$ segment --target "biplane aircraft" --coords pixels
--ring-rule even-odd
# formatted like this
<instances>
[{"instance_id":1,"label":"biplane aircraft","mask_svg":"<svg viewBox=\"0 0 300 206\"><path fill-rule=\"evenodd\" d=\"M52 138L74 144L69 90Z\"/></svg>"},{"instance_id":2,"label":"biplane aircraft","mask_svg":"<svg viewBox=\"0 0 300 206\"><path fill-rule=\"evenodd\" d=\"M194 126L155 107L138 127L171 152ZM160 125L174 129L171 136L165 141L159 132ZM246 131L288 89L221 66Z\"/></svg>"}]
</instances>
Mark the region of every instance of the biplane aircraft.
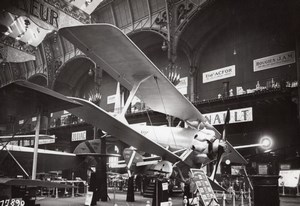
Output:
<instances>
[{"instance_id":1,"label":"biplane aircraft","mask_svg":"<svg viewBox=\"0 0 300 206\"><path fill-rule=\"evenodd\" d=\"M6 100L1 103L0 111L3 122L8 122L10 117L18 115L35 115L40 107L43 111L50 112L66 110L83 119L87 122L141 151L156 155L162 159L157 164L161 171L165 169L172 172L164 166L182 168L198 167L202 164L216 160L218 165L221 160L231 159L231 162L244 164L247 162L216 129L211 125L207 121L197 108L178 91L168 79L124 33L114 26L107 24L95 24L63 28L58 32L99 65L109 74L129 90L130 94L122 111L119 115L113 116L90 101L76 97L66 97L46 88L24 81L17 81L1 88L1 99ZM178 118L186 123L188 127L137 126L128 124L125 115L135 95L150 108L155 111ZM80 154L75 154L45 150L38 150L39 157L37 171L41 171L69 168L80 165ZM32 159L33 148L27 148L16 146L8 146L0 148L1 153L9 151L20 159ZM128 162L134 162L136 152L132 152ZM86 155L93 154L89 151ZM130 166L127 161L128 170Z\"/></svg>"},{"instance_id":2,"label":"biplane aircraft","mask_svg":"<svg viewBox=\"0 0 300 206\"><path fill-rule=\"evenodd\" d=\"M80 103L82 107L68 109L68 111L81 118L87 122L141 151L160 156L164 161L168 161L171 165L176 166L198 167L203 164L217 159L217 166L221 159L225 160L230 158L231 162L245 164L246 160L235 150L229 142L225 140L216 128L209 124L207 120L193 104L180 93L170 81L147 57L121 30L114 26L109 24L95 24L91 25L86 25L62 28L59 33L83 52L117 81L123 86L129 90L130 94L121 113L117 116L113 116L95 104L87 100L75 97L68 97ZM145 126L129 125L126 119L125 115L130 106L131 102L135 96L142 100L149 108L155 111L178 118L186 123L189 126L185 128L177 127Z\"/></svg>"}]
</instances>

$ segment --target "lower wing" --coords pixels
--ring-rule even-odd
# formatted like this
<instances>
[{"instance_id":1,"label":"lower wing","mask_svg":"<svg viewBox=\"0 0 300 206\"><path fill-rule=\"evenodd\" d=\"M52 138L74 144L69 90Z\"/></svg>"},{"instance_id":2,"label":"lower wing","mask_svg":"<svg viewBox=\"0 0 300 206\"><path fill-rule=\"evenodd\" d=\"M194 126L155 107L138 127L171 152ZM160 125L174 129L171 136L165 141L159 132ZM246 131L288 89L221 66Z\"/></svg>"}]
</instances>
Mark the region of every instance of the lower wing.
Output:
<instances>
[{"instance_id":1,"label":"lower wing","mask_svg":"<svg viewBox=\"0 0 300 206\"><path fill-rule=\"evenodd\" d=\"M29 147L25 147L12 145L7 145L6 147L0 146L1 165L1 169L4 173L8 175L13 175L20 170L16 170L17 162L23 167L23 169L29 173L31 173L32 169L33 153L34 149ZM38 149L38 163L37 172L44 172L74 168L80 167L81 159L75 155L77 154L48 150Z\"/></svg>"},{"instance_id":2,"label":"lower wing","mask_svg":"<svg viewBox=\"0 0 300 206\"><path fill-rule=\"evenodd\" d=\"M105 111L93 103L84 99L73 97L67 97L78 102L82 104L81 108L74 108L67 110L71 113L83 119L87 122L115 137L127 144L136 148L139 150L146 152L150 154L155 154L162 157L162 158L174 163L181 160L180 157L153 141L147 138L134 130L127 125L115 118Z\"/></svg>"}]
</instances>

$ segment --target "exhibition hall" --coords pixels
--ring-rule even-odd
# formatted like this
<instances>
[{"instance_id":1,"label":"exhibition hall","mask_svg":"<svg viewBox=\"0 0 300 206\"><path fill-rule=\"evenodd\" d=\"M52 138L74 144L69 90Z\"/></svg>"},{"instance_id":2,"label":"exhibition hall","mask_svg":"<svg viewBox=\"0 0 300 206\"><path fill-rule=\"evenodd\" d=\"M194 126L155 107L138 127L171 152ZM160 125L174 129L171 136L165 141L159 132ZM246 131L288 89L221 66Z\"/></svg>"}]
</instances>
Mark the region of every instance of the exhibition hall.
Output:
<instances>
[{"instance_id":1,"label":"exhibition hall","mask_svg":"<svg viewBox=\"0 0 300 206\"><path fill-rule=\"evenodd\" d=\"M295 206L300 204L300 11L300 2L296 0L121 0L2 0L0 20L0 206L110 206L171 206Z\"/></svg>"}]
</instances>

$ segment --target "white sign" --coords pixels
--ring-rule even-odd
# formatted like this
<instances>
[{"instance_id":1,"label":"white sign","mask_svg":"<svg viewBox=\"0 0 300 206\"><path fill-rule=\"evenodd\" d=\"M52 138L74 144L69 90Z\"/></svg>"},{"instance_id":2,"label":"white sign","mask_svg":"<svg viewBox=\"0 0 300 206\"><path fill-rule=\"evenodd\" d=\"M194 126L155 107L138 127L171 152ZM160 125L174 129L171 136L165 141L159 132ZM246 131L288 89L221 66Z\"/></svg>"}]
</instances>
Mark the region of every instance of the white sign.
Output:
<instances>
[{"instance_id":1,"label":"white sign","mask_svg":"<svg viewBox=\"0 0 300 206\"><path fill-rule=\"evenodd\" d=\"M188 94L187 93L188 81L188 77L182 77L184 78L180 78L180 82L175 86L180 93L184 95Z\"/></svg>"},{"instance_id":2,"label":"white sign","mask_svg":"<svg viewBox=\"0 0 300 206\"><path fill-rule=\"evenodd\" d=\"M268 165L266 164L258 164L258 174L262 174L260 175L264 174L268 174Z\"/></svg>"},{"instance_id":3,"label":"white sign","mask_svg":"<svg viewBox=\"0 0 300 206\"><path fill-rule=\"evenodd\" d=\"M286 52L270 56L258 59L253 60L253 66L254 72L255 72L268 69L285 65L295 63L295 51L288 51L290 52Z\"/></svg>"},{"instance_id":4,"label":"white sign","mask_svg":"<svg viewBox=\"0 0 300 206\"><path fill-rule=\"evenodd\" d=\"M79 141L86 140L86 131L79 131L77 132L72 132L72 139L71 137L72 141Z\"/></svg>"},{"instance_id":5,"label":"white sign","mask_svg":"<svg viewBox=\"0 0 300 206\"><path fill-rule=\"evenodd\" d=\"M283 170L287 170L291 169L291 164L280 164L280 169Z\"/></svg>"},{"instance_id":6,"label":"white sign","mask_svg":"<svg viewBox=\"0 0 300 206\"><path fill-rule=\"evenodd\" d=\"M10 143L10 145L25 146L33 146L34 144L34 140L23 140L21 141L10 141L9 145ZM55 143L55 137L52 139L39 139L39 145L50 144Z\"/></svg>"},{"instance_id":7,"label":"white sign","mask_svg":"<svg viewBox=\"0 0 300 206\"><path fill-rule=\"evenodd\" d=\"M168 190L168 183L162 183L162 189L163 191Z\"/></svg>"},{"instance_id":8,"label":"white sign","mask_svg":"<svg viewBox=\"0 0 300 206\"><path fill-rule=\"evenodd\" d=\"M280 170L279 175L281 176L278 180L279 186L292 187L297 187L297 186L299 183L300 170Z\"/></svg>"},{"instance_id":9,"label":"white sign","mask_svg":"<svg viewBox=\"0 0 300 206\"><path fill-rule=\"evenodd\" d=\"M90 206L92 201L93 196L93 192L89 191L86 193L85 202L85 204L83 205Z\"/></svg>"},{"instance_id":10,"label":"white sign","mask_svg":"<svg viewBox=\"0 0 300 206\"><path fill-rule=\"evenodd\" d=\"M39 145L48 144L50 144L55 143L55 139L39 139Z\"/></svg>"},{"instance_id":11,"label":"white sign","mask_svg":"<svg viewBox=\"0 0 300 206\"><path fill-rule=\"evenodd\" d=\"M235 65L231 65L231 66L226 67L215 70L214 70L207 72L203 73L203 83L211 82L214 81L231 77L235 76Z\"/></svg>"},{"instance_id":12,"label":"white sign","mask_svg":"<svg viewBox=\"0 0 300 206\"><path fill-rule=\"evenodd\" d=\"M230 110L230 119L229 123L239 123L253 121L253 112L252 107L247 107L249 108L244 108L240 109ZM203 114L204 116L208 121L211 125L219 125L224 124L226 116L227 111L222 111L218 112Z\"/></svg>"},{"instance_id":13,"label":"white sign","mask_svg":"<svg viewBox=\"0 0 300 206\"><path fill-rule=\"evenodd\" d=\"M109 95L111 96L107 96L107 104L111 104L115 103L116 99L116 95Z\"/></svg>"}]
</instances>

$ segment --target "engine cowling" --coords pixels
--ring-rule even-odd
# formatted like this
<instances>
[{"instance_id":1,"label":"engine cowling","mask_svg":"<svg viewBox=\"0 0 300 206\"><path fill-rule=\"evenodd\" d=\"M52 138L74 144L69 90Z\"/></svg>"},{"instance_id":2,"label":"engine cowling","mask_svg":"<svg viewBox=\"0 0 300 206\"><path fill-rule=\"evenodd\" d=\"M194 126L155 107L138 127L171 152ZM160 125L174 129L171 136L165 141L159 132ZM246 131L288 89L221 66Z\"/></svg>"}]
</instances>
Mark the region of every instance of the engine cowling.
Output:
<instances>
[{"instance_id":1,"label":"engine cowling","mask_svg":"<svg viewBox=\"0 0 300 206\"><path fill-rule=\"evenodd\" d=\"M216 156L218 152L219 147L225 147L225 145L222 140L218 139L216 139L214 131L206 129L201 129L194 137L194 139L191 147L195 152L195 159L194 159L196 163L202 163L202 164L212 160L215 159Z\"/></svg>"}]
</instances>

